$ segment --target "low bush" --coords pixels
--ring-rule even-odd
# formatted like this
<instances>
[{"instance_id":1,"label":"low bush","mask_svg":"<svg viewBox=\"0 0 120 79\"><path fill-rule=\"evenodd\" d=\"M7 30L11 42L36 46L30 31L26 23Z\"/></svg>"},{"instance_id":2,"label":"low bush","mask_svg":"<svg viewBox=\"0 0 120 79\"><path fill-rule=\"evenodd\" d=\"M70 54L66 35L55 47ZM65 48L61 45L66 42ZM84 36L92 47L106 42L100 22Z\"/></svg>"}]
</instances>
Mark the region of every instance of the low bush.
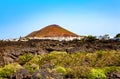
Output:
<instances>
[{"instance_id":1,"label":"low bush","mask_svg":"<svg viewBox=\"0 0 120 79\"><path fill-rule=\"evenodd\" d=\"M44 54L36 55L35 56L31 54L27 53L22 56L19 57L19 64L17 63L16 65L15 63L7 65L2 68L0 68L0 77L6 78L8 76L12 73L15 73L19 68L20 70L21 66L26 69L32 74L33 73L37 70L38 70L44 73L48 73L49 76L51 76L50 74L52 73L52 78L54 73L55 74L62 76L61 75L67 78L76 78L95 79L106 79L107 77L107 73L116 71L120 71L120 51L104 51L100 50L93 53L81 52L75 53L70 54L65 52L60 52L54 51L48 54ZM41 76L44 74L40 74ZM19 65L20 64L22 65ZM44 71L41 71L42 70ZM47 70L49 71L46 71Z\"/></svg>"},{"instance_id":2,"label":"low bush","mask_svg":"<svg viewBox=\"0 0 120 79\"><path fill-rule=\"evenodd\" d=\"M107 78L103 69L96 68L92 68L90 71L90 73L88 77L88 79L106 79Z\"/></svg>"},{"instance_id":3,"label":"low bush","mask_svg":"<svg viewBox=\"0 0 120 79\"><path fill-rule=\"evenodd\" d=\"M89 76L88 75L90 72L91 67L83 66L76 66L68 68L67 69L67 74L65 75L67 79L68 78L79 78L77 79L81 78L85 78L85 79Z\"/></svg>"},{"instance_id":4,"label":"low bush","mask_svg":"<svg viewBox=\"0 0 120 79\"><path fill-rule=\"evenodd\" d=\"M2 68L0 68L0 78L7 78L7 76L10 76L8 75L18 72L16 71L22 68L22 66L17 63L13 63L11 64L6 65Z\"/></svg>"},{"instance_id":5,"label":"low bush","mask_svg":"<svg viewBox=\"0 0 120 79\"><path fill-rule=\"evenodd\" d=\"M33 55L29 53L25 53L25 54L19 57L19 61L18 62L22 65L23 65L29 61L33 58Z\"/></svg>"},{"instance_id":6,"label":"low bush","mask_svg":"<svg viewBox=\"0 0 120 79\"><path fill-rule=\"evenodd\" d=\"M25 67L28 71L29 69L30 74L31 73L35 72L35 70L39 70L39 66L36 64L32 63L30 64L26 64Z\"/></svg>"},{"instance_id":7,"label":"low bush","mask_svg":"<svg viewBox=\"0 0 120 79\"><path fill-rule=\"evenodd\" d=\"M65 68L61 66L57 66L57 67L53 69L58 73L61 73L65 75L67 72L66 68Z\"/></svg>"},{"instance_id":8,"label":"low bush","mask_svg":"<svg viewBox=\"0 0 120 79\"><path fill-rule=\"evenodd\" d=\"M91 35L89 35L81 39L81 41L86 42L86 41L91 42L96 40L96 37Z\"/></svg>"}]
</instances>

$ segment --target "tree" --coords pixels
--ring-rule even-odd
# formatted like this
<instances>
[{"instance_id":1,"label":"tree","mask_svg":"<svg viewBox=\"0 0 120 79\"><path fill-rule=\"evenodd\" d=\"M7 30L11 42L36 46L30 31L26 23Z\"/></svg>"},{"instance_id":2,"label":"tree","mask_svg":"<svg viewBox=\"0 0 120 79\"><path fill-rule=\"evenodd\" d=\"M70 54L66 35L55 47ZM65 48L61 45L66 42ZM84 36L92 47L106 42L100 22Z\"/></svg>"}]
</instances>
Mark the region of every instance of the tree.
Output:
<instances>
[{"instance_id":1,"label":"tree","mask_svg":"<svg viewBox=\"0 0 120 79\"><path fill-rule=\"evenodd\" d=\"M109 37L109 34L105 34L104 36Z\"/></svg>"},{"instance_id":2,"label":"tree","mask_svg":"<svg viewBox=\"0 0 120 79\"><path fill-rule=\"evenodd\" d=\"M119 33L114 37L116 38L120 38L120 33Z\"/></svg>"},{"instance_id":3,"label":"tree","mask_svg":"<svg viewBox=\"0 0 120 79\"><path fill-rule=\"evenodd\" d=\"M89 35L85 37L81 40L83 41L87 41L91 42L96 40L96 37L91 35Z\"/></svg>"}]
</instances>

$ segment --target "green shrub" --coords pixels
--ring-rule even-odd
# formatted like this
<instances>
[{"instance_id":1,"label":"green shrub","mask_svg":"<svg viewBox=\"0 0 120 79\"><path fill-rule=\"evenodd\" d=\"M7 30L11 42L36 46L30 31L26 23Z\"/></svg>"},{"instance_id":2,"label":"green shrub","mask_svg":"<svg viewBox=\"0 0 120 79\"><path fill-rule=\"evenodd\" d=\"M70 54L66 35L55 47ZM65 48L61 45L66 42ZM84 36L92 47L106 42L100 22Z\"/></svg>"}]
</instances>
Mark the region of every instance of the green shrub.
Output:
<instances>
[{"instance_id":1,"label":"green shrub","mask_svg":"<svg viewBox=\"0 0 120 79\"><path fill-rule=\"evenodd\" d=\"M67 72L65 68L61 66L59 66L54 69L57 73L59 73L66 74Z\"/></svg>"},{"instance_id":2,"label":"green shrub","mask_svg":"<svg viewBox=\"0 0 120 79\"><path fill-rule=\"evenodd\" d=\"M96 37L91 35L89 35L80 40L82 41L86 41L91 42L96 40Z\"/></svg>"},{"instance_id":3,"label":"green shrub","mask_svg":"<svg viewBox=\"0 0 120 79\"><path fill-rule=\"evenodd\" d=\"M37 69L43 68L48 69L50 69L50 72L55 71L55 73L59 74L60 72L63 75L67 76L71 78L71 77L76 78L81 78L98 79L104 79L106 78L106 74L109 72L115 71L117 66L119 66L120 62L120 55L119 51L105 51L99 50L101 51L97 51L93 53L81 52L69 54L65 52L62 52L54 51L50 53L46 54L42 54L34 56L30 54L26 54L22 56L19 57L19 62L20 60L22 64L23 63L25 68L29 70L31 73L35 71Z\"/></svg>"},{"instance_id":4,"label":"green shrub","mask_svg":"<svg viewBox=\"0 0 120 79\"><path fill-rule=\"evenodd\" d=\"M120 33L119 33L117 34L116 34L115 38L120 38Z\"/></svg>"},{"instance_id":5,"label":"green shrub","mask_svg":"<svg viewBox=\"0 0 120 79\"><path fill-rule=\"evenodd\" d=\"M90 66L94 67L96 64L98 58L96 53L87 53L85 57L86 62L88 62L88 66L92 67Z\"/></svg>"},{"instance_id":6,"label":"green shrub","mask_svg":"<svg viewBox=\"0 0 120 79\"><path fill-rule=\"evenodd\" d=\"M106 79L105 71L102 69L96 68L92 68L90 71L90 73L88 77L90 79Z\"/></svg>"},{"instance_id":7,"label":"green shrub","mask_svg":"<svg viewBox=\"0 0 120 79\"><path fill-rule=\"evenodd\" d=\"M37 64L39 65L43 63L42 60L45 55L36 55L38 56L34 56L28 63L32 63Z\"/></svg>"},{"instance_id":8,"label":"green shrub","mask_svg":"<svg viewBox=\"0 0 120 79\"><path fill-rule=\"evenodd\" d=\"M27 64L26 63L25 68L29 70L30 73L32 73L36 70L39 70L39 66L37 64L31 63L33 64Z\"/></svg>"},{"instance_id":9,"label":"green shrub","mask_svg":"<svg viewBox=\"0 0 120 79\"><path fill-rule=\"evenodd\" d=\"M67 67L67 72L66 76L69 78L87 78L87 77L90 72L91 67L83 66L76 66L68 68Z\"/></svg>"},{"instance_id":10,"label":"green shrub","mask_svg":"<svg viewBox=\"0 0 120 79\"><path fill-rule=\"evenodd\" d=\"M119 53L115 53L111 51L104 51L100 53L96 53L98 57L97 58L96 65L94 66L99 67L113 66L119 66L119 61L120 57L119 59L120 55Z\"/></svg>"},{"instance_id":11,"label":"green shrub","mask_svg":"<svg viewBox=\"0 0 120 79\"><path fill-rule=\"evenodd\" d=\"M53 51L52 53L51 51L49 55L48 53L48 59L50 60L56 58L60 56L64 56L67 55L67 52L65 52Z\"/></svg>"},{"instance_id":12,"label":"green shrub","mask_svg":"<svg viewBox=\"0 0 120 79\"><path fill-rule=\"evenodd\" d=\"M53 51L49 53L54 55L58 54L67 54L67 52L57 51Z\"/></svg>"},{"instance_id":13,"label":"green shrub","mask_svg":"<svg viewBox=\"0 0 120 79\"><path fill-rule=\"evenodd\" d=\"M33 58L33 55L29 53L25 53L24 55L19 57L19 62L22 66L23 65L29 61Z\"/></svg>"},{"instance_id":14,"label":"green shrub","mask_svg":"<svg viewBox=\"0 0 120 79\"><path fill-rule=\"evenodd\" d=\"M120 71L120 67L112 66L110 67L104 67L103 69L106 74L110 72L113 72Z\"/></svg>"},{"instance_id":15,"label":"green shrub","mask_svg":"<svg viewBox=\"0 0 120 79\"><path fill-rule=\"evenodd\" d=\"M22 68L21 65L20 65L17 63L13 63L11 64L6 65L2 68L0 68L0 78L5 78L11 74L14 73L18 72L16 71Z\"/></svg>"},{"instance_id":16,"label":"green shrub","mask_svg":"<svg viewBox=\"0 0 120 79\"><path fill-rule=\"evenodd\" d=\"M104 54L105 52L101 50L96 52L98 58L101 58Z\"/></svg>"}]
</instances>

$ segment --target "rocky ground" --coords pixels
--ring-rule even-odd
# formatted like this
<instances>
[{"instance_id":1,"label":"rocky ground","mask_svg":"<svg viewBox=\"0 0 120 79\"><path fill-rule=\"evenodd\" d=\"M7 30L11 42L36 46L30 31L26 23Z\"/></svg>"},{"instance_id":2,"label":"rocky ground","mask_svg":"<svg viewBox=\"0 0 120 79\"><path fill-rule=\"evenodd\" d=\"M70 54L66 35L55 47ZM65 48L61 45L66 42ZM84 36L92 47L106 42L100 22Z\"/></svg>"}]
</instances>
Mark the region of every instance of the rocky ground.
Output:
<instances>
[{"instance_id":1,"label":"rocky ground","mask_svg":"<svg viewBox=\"0 0 120 79\"><path fill-rule=\"evenodd\" d=\"M87 41L80 41L76 40L72 41L63 41L47 40L29 40L31 41L21 42L23 41L13 42L8 41L6 42L1 41L0 44L0 66L5 66L3 65L7 64L17 61L17 59L19 56L24 54L25 53L29 53L27 52L34 54L48 53L52 51L66 51L68 53L83 52L89 52L91 53L98 50L119 50L120 48L120 42L116 41L106 40Z\"/></svg>"},{"instance_id":2,"label":"rocky ground","mask_svg":"<svg viewBox=\"0 0 120 79\"><path fill-rule=\"evenodd\" d=\"M24 41L26 42L20 41L15 42L9 41L0 41L0 66L3 67L3 66L11 63L16 62L18 61L18 57L24 55L26 53L30 53L36 55L38 55L42 53L49 53L53 51L64 51L71 54L72 53L74 53L79 52L77 53L83 52L87 52L92 53L96 51L103 50L109 51L110 50L120 50L120 43L119 41L107 40L102 40L86 41L75 40L73 41L63 41L47 40L30 40L28 41ZM20 70L14 75L14 74L9 77L12 79L20 79L18 78L23 79L19 77L20 76L25 76L25 78L24 79L38 79L36 78L35 78L34 74L39 73L43 74L43 76L46 74L51 75L52 75L56 78L54 79L63 79L63 76L55 74L50 73L50 74L44 70L44 67L41 73L41 71L37 71L31 75L26 69ZM108 79L120 79L120 72L110 72L112 73L108 73ZM46 73L44 74L42 73Z\"/></svg>"}]
</instances>

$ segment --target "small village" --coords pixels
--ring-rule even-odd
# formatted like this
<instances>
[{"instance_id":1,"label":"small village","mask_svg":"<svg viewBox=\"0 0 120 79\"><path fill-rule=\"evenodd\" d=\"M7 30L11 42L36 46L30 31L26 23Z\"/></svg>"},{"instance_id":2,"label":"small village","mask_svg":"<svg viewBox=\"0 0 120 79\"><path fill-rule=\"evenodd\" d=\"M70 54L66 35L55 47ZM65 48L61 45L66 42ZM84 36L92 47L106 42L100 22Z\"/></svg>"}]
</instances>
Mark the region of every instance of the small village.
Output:
<instances>
[{"instance_id":1,"label":"small village","mask_svg":"<svg viewBox=\"0 0 120 79\"><path fill-rule=\"evenodd\" d=\"M22 37L20 36L19 38L7 39L3 41L23 41L36 40L34 39L39 40L52 40L65 41L80 40L86 37L93 36L91 37L95 37L95 39L102 40L115 40L120 41L120 35L119 33L117 37L117 35L114 37L109 36L109 34L108 34L97 36L87 35L89 36L78 35L65 29L58 25L55 24L49 25L37 31L35 31L31 33L24 37Z\"/></svg>"},{"instance_id":2,"label":"small village","mask_svg":"<svg viewBox=\"0 0 120 79\"><path fill-rule=\"evenodd\" d=\"M79 40L80 40L86 37L87 36L80 36L76 37L23 37L11 39L7 39L3 41L23 41L36 40L52 40L65 41ZM105 35L101 36L92 36L99 40L113 40L120 41L120 38L112 37L111 37L108 35Z\"/></svg>"}]
</instances>

